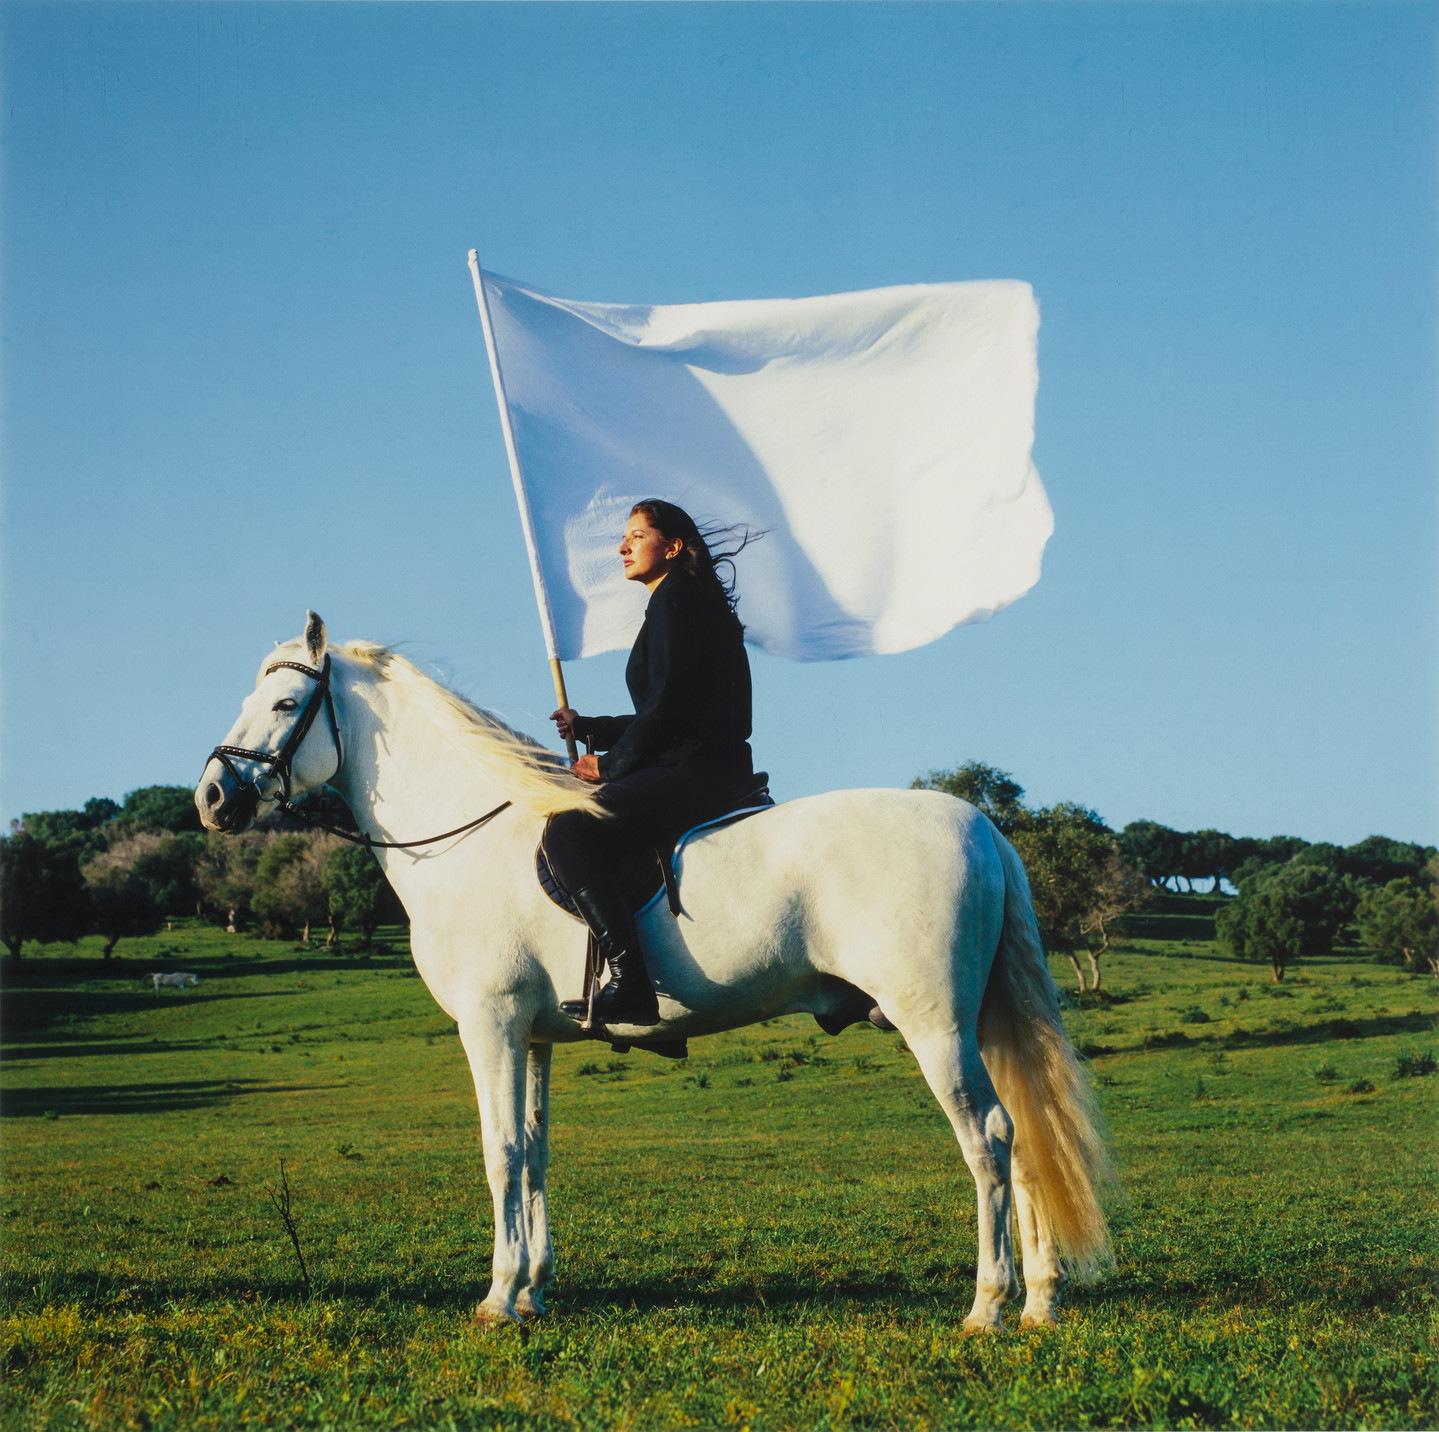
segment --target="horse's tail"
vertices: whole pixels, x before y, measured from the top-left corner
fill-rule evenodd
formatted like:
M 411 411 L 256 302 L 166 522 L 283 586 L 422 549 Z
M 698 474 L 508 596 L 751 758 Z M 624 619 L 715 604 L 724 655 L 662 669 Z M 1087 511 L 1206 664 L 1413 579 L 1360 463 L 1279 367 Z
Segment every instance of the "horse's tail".
M 1056 991 L 1043 951 L 1024 867 L 1012 846 L 996 831 L 996 843 L 1003 865 L 1006 885 L 1003 932 L 982 1004 L 980 1020 L 982 1056 L 1001 1101 L 1014 1123 L 1014 1152 L 1027 1168 L 1026 1182 L 1038 1216 L 1052 1224 L 1060 1252 L 1071 1274 L 1087 1280 L 1114 1264 L 1107 1222 L 1100 1200 L 1101 1191 L 1116 1180 L 1094 1094 L 1063 1027 Z

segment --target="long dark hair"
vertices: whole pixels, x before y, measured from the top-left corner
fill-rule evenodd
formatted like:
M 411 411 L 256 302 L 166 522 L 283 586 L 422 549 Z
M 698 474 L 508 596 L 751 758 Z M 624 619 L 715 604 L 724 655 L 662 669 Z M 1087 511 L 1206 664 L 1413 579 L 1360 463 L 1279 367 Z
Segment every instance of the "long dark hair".
M 702 529 L 688 513 L 678 506 L 662 499 L 652 498 L 635 503 L 630 514 L 642 514 L 653 528 L 669 541 L 680 540 L 684 545 L 677 562 L 679 569 L 707 592 L 718 596 L 731 612 L 735 611 L 738 599 L 734 589 L 735 571 L 733 558 L 765 533 L 740 525 L 707 525 Z M 715 543 L 723 544 L 716 550 Z

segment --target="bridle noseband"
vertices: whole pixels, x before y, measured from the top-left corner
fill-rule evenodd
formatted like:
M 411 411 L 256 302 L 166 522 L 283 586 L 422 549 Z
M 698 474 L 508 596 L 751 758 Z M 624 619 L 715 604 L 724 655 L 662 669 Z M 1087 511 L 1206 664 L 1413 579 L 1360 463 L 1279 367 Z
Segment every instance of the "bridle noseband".
M 328 714 L 336 756 L 336 769 L 327 780 L 333 781 L 343 765 L 343 749 L 331 691 L 331 658 L 327 652 L 320 670 L 292 660 L 278 660 L 265 669 L 262 680 L 280 669 L 293 669 L 313 679 L 317 686 L 276 754 L 221 744 L 214 748 L 209 759 L 219 760 L 252 808 L 263 800 L 276 800 L 286 813 L 347 841 L 370 848 L 402 849 L 431 844 L 482 826 L 512 805 L 508 800 L 472 822 L 437 836 L 409 842 L 379 841 L 367 834 L 357 836 L 316 819 L 295 805 L 290 797 L 291 768 L 295 755 L 316 719 L 322 703 Z M 281 793 L 267 798 L 261 791 L 257 779 L 244 779 L 232 763 L 232 757 L 267 765 L 280 783 Z

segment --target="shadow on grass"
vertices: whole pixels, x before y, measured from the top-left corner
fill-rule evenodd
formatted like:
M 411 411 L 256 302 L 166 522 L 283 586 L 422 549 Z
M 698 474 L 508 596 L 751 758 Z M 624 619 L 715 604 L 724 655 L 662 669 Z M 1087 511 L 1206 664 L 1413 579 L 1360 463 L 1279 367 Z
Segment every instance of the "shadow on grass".
M 1432 1016 L 1419 1013 L 1378 1016 L 1356 1020 L 1339 1017 L 1290 1028 L 1253 1031 L 1235 1030 L 1223 1037 L 1223 1043 L 1231 1048 L 1276 1046 L 1290 1044 L 1314 1044 L 1340 1040 L 1347 1041 L 1399 1034 L 1418 1034 L 1431 1031 L 1434 1027 Z
M 197 1039 L 170 1039 L 118 1036 L 112 1041 L 97 1040 L 93 1035 L 78 1034 L 69 1039 L 62 1033 L 46 1031 L 33 1037 L 51 1042 L 30 1042 L 22 1032 L 6 1031 L 5 1044 L 0 1049 L 0 1068 L 13 1069 L 33 1061 L 125 1055 L 148 1055 L 198 1052 L 221 1053 L 238 1045 L 241 1040 L 266 1042 L 277 1037 L 252 1031 Z
M 919 1287 L 901 1277 L 810 1281 L 776 1278 L 719 1286 L 703 1276 L 590 1283 L 578 1278 L 566 1279 L 545 1294 L 551 1311 L 602 1316 L 686 1308 L 721 1314 L 733 1310 L 750 1313 L 756 1308 L 885 1310 L 895 1314 L 932 1314 L 937 1303 L 954 1306 L 956 1320 L 966 1315 L 973 1298 L 973 1269 L 955 1268 L 952 1281 Z M 16 1279 L 11 1294 L 54 1302 L 73 1300 L 94 1306 L 122 1298 L 131 1307 L 161 1308 L 258 1297 L 267 1300 L 306 1301 L 294 1277 L 257 1278 L 252 1282 L 234 1278 L 154 1279 L 90 1272 L 67 1271 L 47 1274 L 24 1289 Z M 315 1270 L 315 1297 L 370 1307 L 419 1305 L 469 1318 L 489 1287 L 488 1269 L 477 1264 L 472 1278 L 461 1281 L 366 1277 L 346 1278 Z
M 153 991 L 60 989 L 34 990 L 5 989 L 3 1000 L 3 1017 L 0 1021 L 0 1031 L 7 1040 L 23 1041 L 27 1036 L 63 1041 L 66 1036 L 51 1029 L 56 1023 L 82 1021 L 114 1015 L 127 1016 L 144 1015 L 178 1003 L 188 1006 L 202 1005 L 222 1001 L 293 996 L 296 991 L 232 991 L 192 990 L 179 994 L 168 993 L 156 998 Z M 78 1034 L 74 1038 L 94 1042 L 94 1033 Z
M 50 1112 L 62 1117 L 89 1114 L 146 1114 L 206 1108 L 254 1094 L 314 1092 L 343 1086 L 332 1084 L 304 1083 L 279 1084 L 255 1079 L 201 1080 L 106 1086 L 72 1086 L 7 1089 L 0 1096 L 0 1118 L 40 1117 Z
M 959 1325 L 974 1297 L 974 1268 L 957 1265 L 940 1280 L 918 1285 L 902 1276 L 826 1280 L 758 1277 L 743 1284 L 718 1285 L 704 1275 L 605 1281 L 571 1277 L 550 1288 L 545 1296 L 551 1314 L 602 1319 L 686 1309 L 718 1317 L 777 1311 L 882 1314 L 892 1317 L 933 1318 L 937 1312 Z M 1219 1308 L 1290 1311 L 1297 1306 L 1321 1306 L 1335 1313 L 1408 1313 L 1428 1298 L 1429 1271 L 1417 1268 L 1407 1277 L 1376 1267 L 1327 1278 L 1295 1271 L 1282 1279 L 1218 1269 L 1211 1280 L 1120 1272 L 1094 1285 L 1070 1285 L 1058 1309 L 1061 1322 L 1069 1318 L 1126 1319 L 1136 1315 L 1184 1318 Z M 75 1302 L 93 1308 L 122 1302 L 130 1309 L 162 1310 L 225 1302 L 251 1306 L 253 1302 L 305 1304 L 307 1300 L 295 1277 L 158 1279 L 67 1270 L 10 1282 L 14 1304 Z M 344 1277 L 316 1269 L 314 1302 L 370 1310 L 417 1305 L 467 1321 L 488 1287 L 487 1271 L 479 1268 L 467 1279 Z M 1022 1302 L 1016 1299 L 1007 1311 L 1016 1318 Z
M 1122 1047 L 1086 1043 L 1079 1045 L 1079 1052 L 1087 1058 L 1093 1059 L 1120 1053 L 1129 1054 L 1181 1048 L 1223 1047 L 1233 1049 L 1319 1044 L 1337 1041 L 1349 1041 L 1402 1034 L 1419 1035 L 1434 1030 L 1434 1018 L 1421 1012 L 1355 1020 L 1339 1017 L 1287 1028 L 1259 1030 L 1236 1029 L 1222 1035 L 1213 1032 L 1193 1037 L 1178 1029 L 1149 1034 L 1137 1045 Z

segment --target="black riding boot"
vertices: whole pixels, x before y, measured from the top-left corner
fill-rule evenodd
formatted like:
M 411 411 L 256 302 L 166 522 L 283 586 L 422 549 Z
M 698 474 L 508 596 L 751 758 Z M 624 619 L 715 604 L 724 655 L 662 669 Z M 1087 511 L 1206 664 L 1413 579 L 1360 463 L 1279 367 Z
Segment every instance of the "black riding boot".
M 595 996 L 593 1015 L 595 1023 L 645 1026 L 659 1023 L 658 1001 L 643 962 L 633 918 L 623 895 L 616 890 L 589 888 L 573 890 L 572 898 L 597 942 L 600 955 L 610 967 L 610 980 Z M 588 1008 L 586 999 L 562 1002 L 561 1009 L 573 1018 L 584 1019 Z

